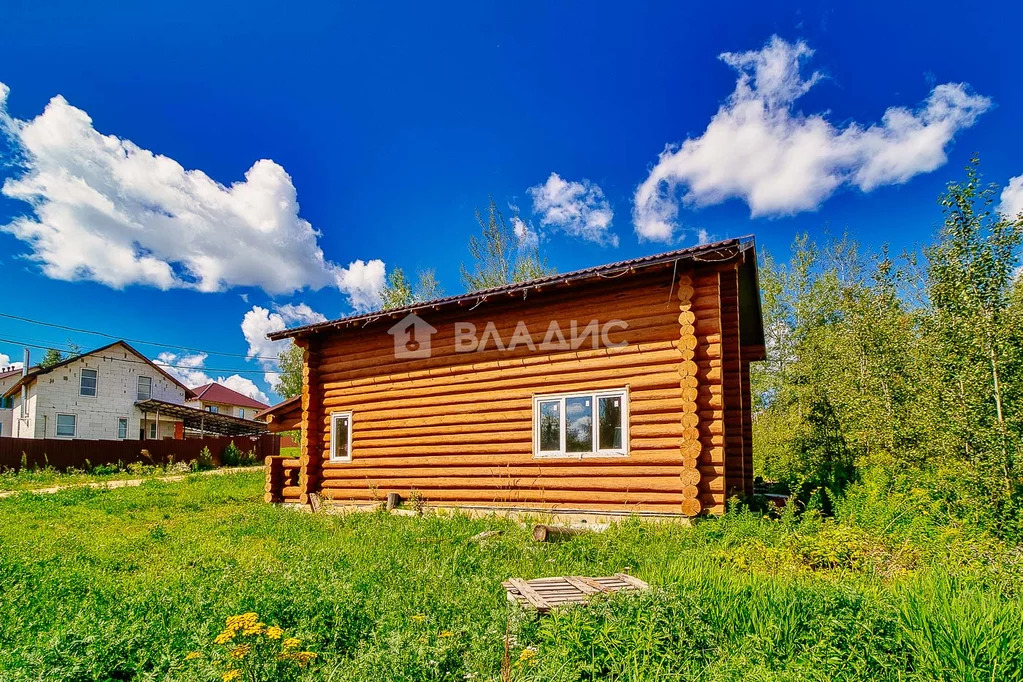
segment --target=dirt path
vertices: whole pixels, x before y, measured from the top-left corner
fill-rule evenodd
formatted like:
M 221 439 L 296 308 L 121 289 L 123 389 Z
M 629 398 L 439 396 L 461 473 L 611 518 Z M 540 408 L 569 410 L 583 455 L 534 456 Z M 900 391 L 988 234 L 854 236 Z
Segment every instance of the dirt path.
M 84 483 L 38 488 L 31 488 L 15 490 L 0 491 L 0 499 L 23 493 L 50 494 L 69 489 L 82 488 L 89 488 L 110 489 L 139 486 L 146 481 L 177 482 L 184 480 L 189 476 L 196 475 L 223 475 L 251 471 L 257 471 L 261 467 L 231 467 L 186 474 L 142 478 L 136 479 L 119 479 L 107 481 Z

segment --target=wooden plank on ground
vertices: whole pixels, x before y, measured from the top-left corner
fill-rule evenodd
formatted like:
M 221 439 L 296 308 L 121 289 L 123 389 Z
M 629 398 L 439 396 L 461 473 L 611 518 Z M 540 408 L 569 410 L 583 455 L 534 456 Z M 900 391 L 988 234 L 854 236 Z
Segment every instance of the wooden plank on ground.
M 509 600 L 535 608 L 542 613 L 558 607 L 576 605 L 585 605 L 594 594 L 642 590 L 650 589 L 646 582 L 629 575 L 620 573 L 613 576 L 594 578 L 583 576 L 570 576 L 533 579 L 528 581 L 516 578 L 512 578 L 502 583 Z

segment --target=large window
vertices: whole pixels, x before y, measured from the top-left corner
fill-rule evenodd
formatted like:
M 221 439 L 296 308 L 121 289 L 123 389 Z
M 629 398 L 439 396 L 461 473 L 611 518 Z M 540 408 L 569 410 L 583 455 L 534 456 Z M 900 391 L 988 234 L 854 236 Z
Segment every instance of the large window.
M 148 400 L 152 398 L 152 378 L 147 376 L 139 376 L 137 380 L 137 400 Z
M 97 393 L 98 374 L 97 370 L 84 368 L 80 370 L 80 396 L 96 397 Z
M 56 414 L 56 420 L 55 435 L 58 437 L 75 438 L 76 434 L 76 415 L 72 414 Z
M 534 396 L 534 456 L 539 457 L 567 457 L 572 458 L 626 456 L 628 452 L 628 420 L 627 391 L 623 389 L 578 393 Z
M 331 461 L 344 462 L 350 462 L 352 457 L 351 449 L 352 443 L 352 412 L 336 412 L 331 414 L 331 437 L 330 441 Z
M 117 423 L 117 438 L 122 440 L 127 438 L 128 428 L 128 418 L 118 418 Z

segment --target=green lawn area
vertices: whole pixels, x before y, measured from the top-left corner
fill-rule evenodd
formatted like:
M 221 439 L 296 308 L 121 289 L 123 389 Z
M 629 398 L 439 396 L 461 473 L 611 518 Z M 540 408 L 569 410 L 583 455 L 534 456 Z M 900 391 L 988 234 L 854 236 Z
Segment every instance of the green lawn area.
M 110 482 L 124 480 L 134 480 L 186 475 L 193 471 L 187 463 L 177 463 L 165 465 L 148 465 L 136 463 L 125 466 L 99 466 L 87 471 L 75 470 L 61 471 L 51 468 L 33 469 L 25 469 L 18 471 L 0 471 L 0 492 L 30 490 Z M 261 468 L 262 462 L 250 466 Z
M 1023 602 L 1019 594 L 1023 565 L 1019 551 L 984 536 L 929 530 L 929 541 L 905 528 L 883 534 L 814 518 L 769 520 L 745 513 L 688 527 L 632 521 L 560 544 L 535 544 L 522 526 L 495 519 L 390 516 L 382 513 L 315 516 L 262 503 L 263 474 L 254 472 L 111 490 L 80 489 L 48 495 L 23 494 L 0 500 L 0 680 L 222 680 L 225 669 L 210 660 L 246 639 L 240 633 L 225 647 L 212 643 L 230 616 L 254 611 L 264 624 L 285 629 L 279 641 L 255 634 L 249 639 L 275 651 L 291 635 L 318 656 L 301 669 L 273 659 L 280 670 L 261 679 L 384 680 L 500 680 L 507 631 L 511 680 L 1017 680 L 1023 678 Z M 619 596 L 538 619 L 508 605 L 500 582 L 509 577 L 610 574 L 628 568 L 655 588 L 640 596 Z M 481 544 L 468 539 L 487 528 L 505 533 Z

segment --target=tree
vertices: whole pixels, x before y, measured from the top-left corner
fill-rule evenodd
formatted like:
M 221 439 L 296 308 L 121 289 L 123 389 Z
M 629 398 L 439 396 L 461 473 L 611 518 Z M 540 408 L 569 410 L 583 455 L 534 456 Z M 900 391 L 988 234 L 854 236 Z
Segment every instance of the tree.
M 292 342 L 278 357 L 279 377 L 274 389 L 284 400 L 301 394 L 303 386 L 303 372 L 304 350 Z
M 950 183 L 940 201 L 945 217 L 938 244 L 927 250 L 929 294 L 932 310 L 925 328 L 936 369 L 938 394 L 935 406 L 944 416 L 946 453 L 975 467 L 978 479 L 997 507 L 1023 489 L 1019 467 L 1020 423 L 1013 423 L 1022 406 L 1017 387 L 1023 376 L 1020 353 L 1022 338 L 1018 307 L 1013 305 L 1019 247 L 1023 241 L 1023 219 L 1001 216 L 994 208 L 997 195 L 996 187 L 982 184 L 976 157 L 966 169 L 966 182 Z
M 486 289 L 554 274 L 556 270 L 548 265 L 540 252 L 538 244 L 530 244 L 516 235 L 491 197 L 486 216 L 477 209 L 474 215 L 481 228 L 481 235 L 470 235 L 468 247 L 475 266 L 471 270 L 464 264 L 460 267 L 463 282 L 469 291 Z
M 70 339 L 67 339 L 65 345 L 68 352 L 64 353 L 54 348 L 48 348 L 45 353 L 39 364 L 44 368 L 48 368 L 66 360 L 72 358 L 82 355 L 82 350 L 80 346 Z
M 65 357 L 61 352 L 53 348 L 47 349 L 39 363 L 42 368 L 49 368 L 64 361 Z
M 440 297 L 443 293 L 432 269 L 420 270 L 417 274 L 417 284 L 413 287 L 401 267 L 395 267 L 390 271 L 384 288 L 381 294 L 383 309 L 400 308 Z

